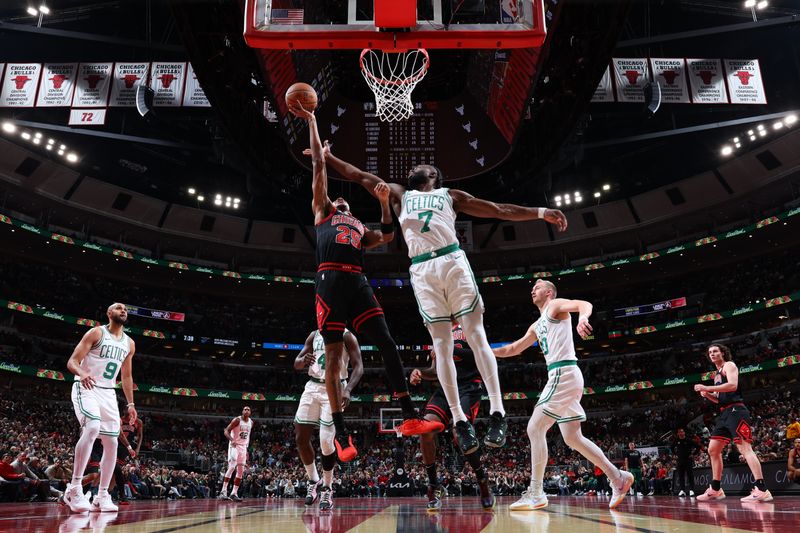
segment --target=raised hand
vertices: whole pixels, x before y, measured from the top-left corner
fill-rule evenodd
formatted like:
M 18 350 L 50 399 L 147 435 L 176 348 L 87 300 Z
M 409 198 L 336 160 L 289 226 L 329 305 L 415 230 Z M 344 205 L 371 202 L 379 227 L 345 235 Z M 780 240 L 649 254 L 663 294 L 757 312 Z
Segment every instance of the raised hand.
M 544 219 L 545 221 L 556 226 L 559 232 L 562 232 L 566 230 L 568 226 L 567 220 L 565 216 L 562 211 L 555 209 L 545 209 Z

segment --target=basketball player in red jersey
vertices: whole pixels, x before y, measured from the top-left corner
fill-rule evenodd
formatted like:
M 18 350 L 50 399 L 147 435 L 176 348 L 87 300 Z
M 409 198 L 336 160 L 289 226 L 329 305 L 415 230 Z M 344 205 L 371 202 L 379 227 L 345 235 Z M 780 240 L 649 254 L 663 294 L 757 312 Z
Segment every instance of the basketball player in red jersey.
M 732 439 L 748 465 L 755 479 L 755 483 L 750 495 L 740 499 L 744 502 L 768 502 L 774 499 L 766 487 L 760 461 L 752 448 L 752 429 L 749 411 L 745 405 L 739 386 L 739 373 L 737 365 L 733 362 L 730 348 L 721 344 L 711 344 L 707 351 L 707 357 L 716 368 L 713 386 L 698 384 L 693 387 L 704 398 L 718 405 L 720 412 L 711 435 L 708 449 L 712 470 L 712 481 L 705 493 L 697 497 L 698 501 L 720 500 L 726 497 L 721 485 L 723 466 L 722 450 Z
M 340 369 L 343 350 L 343 333 L 347 321 L 356 334 L 365 333 L 377 347 L 382 357 L 391 389 L 401 404 L 404 421 L 399 430 L 405 436 L 416 435 L 443 430 L 443 424 L 422 419 L 412 403 L 405 378 L 405 373 L 395 342 L 388 329 L 383 311 L 363 273 L 364 250 L 390 242 L 395 237 L 389 201 L 389 188 L 384 182 L 375 186 L 374 193 L 381 203 L 381 231 L 366 230 L 362 222 L 352 215 L 348 202 L 339 196 L 333 203 L 328 196 L 326 164 L 314 114 L 298 105 L 289 109 L 295 115 L 308 121 L 313 173 L 312 186 L 313 196 L 312 205 L 315 221 L 317 240 L 316 252 L 318 267 L 315 283 L 317 325 L 324 339 L 326 360 L 325 383 L 336 431 L 335 444 L 339 459 L 346 463 L 356 457 L 357 451 L 344 423 Z

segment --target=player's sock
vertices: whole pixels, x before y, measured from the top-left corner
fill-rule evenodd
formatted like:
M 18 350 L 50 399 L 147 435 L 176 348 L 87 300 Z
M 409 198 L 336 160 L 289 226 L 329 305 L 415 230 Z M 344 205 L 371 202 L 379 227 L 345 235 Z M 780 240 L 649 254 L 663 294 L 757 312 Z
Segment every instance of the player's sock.
M 312 463 L 308 465 L 304 465 L 309 480 L 315 483 L 319 481 L 319 476 L 315 461 Z
M 766 491 L 767 490 L 765 485 L 764 478 L 755 480 L 755 486 L 758 490 L 762 491 Z
M 438 479 L 437 468 L 435 463 L 425 466 L 426 471 L 428 476 L 428 481 L 429 485 L 438 485 Z
M 721 480 L 712 479 L 711 484 L 711 488 L 715 491 L 719 491 L 721 488 Z
M 220 492 L 223 494 L 227 494 L 228 486 L 228 481 L 224 481 Z
M 114 474 L 116 463 L 116 454 L 118 446 L 118 440 L 116 436 L 100 435 L 103 446 L 103 454 L 100 463 L 100 485 L 101 490 L 107 489 Z M 123 491 L 122 486 L 118 490 Z
M 332 485 L 333 475 L 333 471 L 336 464 L 337 456 L 335 452 L 329 455 L 322 455 L 321 459 L 323 471 L 323 486 L 330 488 Z
M 480 454 L 477 450 L 474 452 L 466 455 L 465 457 L 471 466 L 475 474 L 478 481 L 482 481 L 485 477 L 485 473 L 482 467 L 480 459 Z
M 619 481 L 621 474 L 618 468 L 611 463 L 600 448 L 593 442 L 582 435 L 579 421 L 560 424 L 559 428 L 566 444 L 570 447 L 577 451 L 592 463 L 599 467 L 608 477 L 611 481 L 615 483 Z
M 470 346 L 474 354 L 476 364 L 486 387 L 490 402 L 490 413 L 498 412 L 504 416 L 505 412 L 499 380 L 497 362 L 487 338 L 483 325 L 483 318 L 482 311 L 478 310 L 460 317 L 459 319 Z
M 527 427 L 527 432 L 531 445 L 531 488 L 541 487 L 548 459 L 548 452 L 546 436 L 547 431 L 555 422 L 554 418 L 549 417 L 543 413 L 543 407 L 537 405 Z
M 99 488 L 97 494 L 98 497 L 100 498 L 104 498 L 109 496 L 108 489 L 106 488 Z
M 79 486 L 90 458 L 91 453 L 94 442 L 99 435 L 100 425 L 99 420 L 87 419 L 82 430 L 81 435 L 75 447 L 74 466 L 72 481 L 72 485 Z
M 461 421 L 467 421 L 466 417 L 461 406 L 457 382 L 457 372 L 453 358 L 454 343 L 452 336 L 452 327 L 450 322 L 439 322 L 427 325 L 434 345 L 434 350 L 437 355 L 435 362 L 438 380 L 447 400 L 452 416 L 453 425 Z
M 340 412 L 333 412 L 332 415 L 333 420 L 335 429 L 337 434 L 347 434 L 347 432 L 344 419 L 343 412 L 339 411 Z

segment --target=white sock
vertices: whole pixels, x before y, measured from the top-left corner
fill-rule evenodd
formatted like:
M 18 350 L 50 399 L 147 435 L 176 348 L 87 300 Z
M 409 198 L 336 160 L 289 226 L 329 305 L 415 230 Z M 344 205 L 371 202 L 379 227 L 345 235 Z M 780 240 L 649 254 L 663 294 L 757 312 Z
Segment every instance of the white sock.
M 312 463 L 308 465 L 304 465 L 309 480 L 315 483 L 319 481 L 319 476 L 315 461 Z
M 238 493 L 238 489 L 239 485 L 234 484 L 233 487 L 232 492 L 231 490 L 231 495 L 237 495 Z
M 74 460 L 74 467 L 72 479 L 72 485 L 80 487 L 85 470 L 89 460 L 94 442 L 99 434 L 100 424 L 99 420 L 87 419 L 82 429 L 80 437 L 75 447 Z
M 220 492 L 224 494 L 225 493 L 227 492 L 228 486 L 228 481 L 224 481 Z
M 461 407 L 457 381 L 457 373 L 453 357 L 454 344 L 452 336 L 452 328 L 450 322 L 429 323 L 428 327 L 434 346 L 437 377 L 446 398 L 453 417 L 453 425 L 460 421 L 466 421 L 467 418 Z
M 333 476 L 333 470 L 328 471 L 324 470 L 323 471 L 323 484 L 324 486 L 329 488 L 332 486 Z
M 470 347 L 473 351 L 476 364 L 486 387 L 490 402 L 490 414 L 496 412 L 505 415 L 499 381 L 499 374 L 496 360 L 489 343 L 483 325 L 483 318 L 482 309 L 478 309 L 459 318 Z
M 621 474 L 618 468 L 611 463 L 599 447 L 593 442 L 582 435 L 580 421 L 574 421 L 565 423 L 559 425 L 562 435 L 566 444 L 577 451 L 592 463 L 601 469 L 616 486 L 621 480 Z

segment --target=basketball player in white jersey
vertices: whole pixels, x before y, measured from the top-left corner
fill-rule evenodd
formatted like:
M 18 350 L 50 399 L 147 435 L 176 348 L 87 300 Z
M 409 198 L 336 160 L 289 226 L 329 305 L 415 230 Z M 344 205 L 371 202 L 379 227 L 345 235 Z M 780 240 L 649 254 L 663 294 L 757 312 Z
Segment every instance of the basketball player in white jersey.
M 547 363 L 548 381 L 537 403 L 527 427 L 528 434 L 531 444 L 531 484 L 518 501 L 510 505 L 510 510 L 532 510 L 544 508 L 548 502 L 542 486 L 548 455 L 546 433 L 553 424 L 557 423 L 565 443 L 601 469 L 607 476 L 612 486 L 612 495 L 609 508 L 614 509 L 623 500 L 634 480 L 633 474 L 621 471 L 612 464 L 597 445 L 582 435 L 581 424 L 587 418 L 580 402 L 583 394 L 584 380 L 577 363 L 572 332 L 571 313 L 580 313 L 576 331 L 584 339 L 593 333 L 589 320 L 594 306 L 587 301 L 556 298 L 557 291 L 554 283 L 538 279 L 531 292 L 533 302 L 540 310 L 540 318 L 531 326 L 523 337 L 512 343 L 494 350 L 496 357 L 509 357 L 519 355 L 537 340 Z
M 311 506 L 319 495 L 320 501 L 319 506 L 320 510 L 329 510 L 333 508 L 332 492 L 333 470 L 336 464 L 336 450 L 334 442 L 335 430 L 331 408 L 325 385 L 326 364 L 324 339 L 319 330 L 315 330 L 307 337 L 304 346 L 295 359 L 294 367 L 297 371 L 307 369 L 309 378 L 299 402 L 294 420 L 297 449 L 308 476 L 308 490 L 304 505 Z M 350 331 L 345 328 L 343 338 L 345 349 L 342 356 L 339 376 L 342 386 L 342 410 L 346 409 L 350 402 L 351 394 L 363 375 L 363 363 L 358 341 Z M 316 467 L 314 449 L 311 443 L 311 435 L 315 428 L 319 428 L 319 436 L 322 459 L 323 474 L 321 480 Z M 348 382 L 348 364 L 352 365 L 352 373 Z
M 453 358 L 454 344 L 451 332 L 451 319 L 458 320 L 461 324 L 487 390 L 490 402 L 490 418 L 484 442 L 489 447 L 504 446 L 507 426 L 500 388 L 497 365 L 483 327 L 483 303 L 466 255 L 460 248 L 455 226 L 456 214 L 460 212 L 476 217 L 516 221 L 543 219 L 563 231 L 567 228 L 566 218 L 560 210 L 526 207 L 510 204 L 499 204 L 477 198 L 461 190 L 442 188 L 443 173 L 433 165 L 419 165 L 410 170 L 407 188 L 397 183 L 390 183 L 390 203 L 399 220 L 411 259 L 410 276 L 419 311 L 433 341 L 438 379 L 447 399 L 460 446 L 465 455 L 474 452 L 479 446 L 474 430 L 461 406 Z M 330 144 L 325 142 L 325 162 L 346 179 L 359 183 L 371 193 L 383 180 L 335 157 L 330 151 Z
M 225 474 L 223 484 L 218 499 L 230 499 L 234 501 L 242 501 L 238 494 L 238 489 L 241 483 L 248 456 L 247 450 L 254 423 L 250 417 L 251 411 L 250 406 L 244 406 L 241 415 L 234 418 L 224 430 L 224 435 L 229 442 L 228 451 L 228 469 Z M 228 485 L 235 470 L 235 477 L 230 497 L 227 496 Z
M 75 451 L 72 481 L 66 488 L 63 499 L 73 512 L 100 511 L 118 511 L 117 506 L 112 502 L 108 489 L 114 472 L 120 427 L 120 418 L 115 387 L 117 375 L 121 373 L 122 388 L 127 402 L 127 410 L 131 423 L 135 423 L 137 416 L 133 394 L 132 362 L 136 344 L 122 331 L 128 318 L 125 304 L 113 303 L 107 310 L 108 324 L 90 329 L 77 345 L 67 363 L 67 367 L 75 376 L 71 397 L 75 412 L 82 429 Z M 99 437 L 103 445 L 103 452 L 100 464 L 100 478 L 98 494 L 90 504 L 82 493 L 81 482 L 91 454 L 93 443 Z

